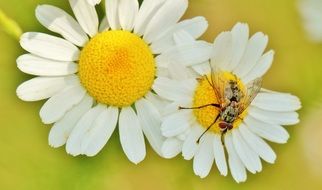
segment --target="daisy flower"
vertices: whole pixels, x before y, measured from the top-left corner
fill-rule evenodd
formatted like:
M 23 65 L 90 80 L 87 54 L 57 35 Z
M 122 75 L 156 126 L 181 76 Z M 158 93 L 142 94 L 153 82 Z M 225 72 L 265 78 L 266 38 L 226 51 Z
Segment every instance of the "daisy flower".
M 53 124 L 49 136 L 49 144 L 56 148 L 66 144 L 66 152 L 74 156 L 81 155 L 94 156 L 104 147 L 118 124 L 121 145 L 126 155 L 131 162 L 138 163 L 143 160 L 146 154 L 144 135 L 156 152 L 160 155 L 160 149 L 163 139 L 160 130 L 161 117 L 159 111 L 162 107 L 162 99 L 151 90 L 158 73 L 158 62 L 157 57 L 171 49 L 179 51 L 183 48 L 194 50 L 203 49 L 202 45 L 193 45 L 172 48 L 174 44 L 173 35 L 177 30 L 184 30 L 195 38 L 201 36 L 207 28 L 207 22 L 202 16 L 178 22 L 188 7 L 188 0 L 145 0 L 140 7 L 137 0 L 106 0 L 106 15 L 99 27 L 99 20 L 95 7 L 91 5 L 85 0 L 69 0 L 75 19 L 59 8 L 49 5 L 38 6 L 36 10 L 36 16 L 40 23 L 51 31 L 59 34 L 64 38 L 37 32 L 29 32 L 22 34 L 20 42 L 21 46 L 30 53 L 20 56 L 17 60 L 18 68 L 25 73 L 38 76 L 20 85 L 17 90 L 18 97 L 25 101 L 36 101 L 49 98 L 40 110 L 40 116 L 44 124 Z
M 318 42 L 322 42 L 322 1 L 320 0 L 300 0 L 298 4 L 298 6 L 300 13 L 302 17 L 304 27 L 307 33 L 309 38 L 313 41 Z
M 161 129 L 162 133 L 167 139 L 162 146 L 162 152 L 165 157 L 170 158 L 182 152 L 183 157 L 187 160 L 193 159 L 193 169 L 195 174 L 203 178 L 209 174 L 214 161 L 220 173 L 226 177 L 229 167 L 232 177 L 238 182 L 244 182 L 248 176 L 246 170 L 252 173 L 260 172 L 262 168 L 261 159 L 269 163 L 274 163 L 276 158 L 275 153 L 263 139 L 277 143 L 286 143 L 290 135 L 281 125 L 293 125 L 299 122 L 297 111 L 301 106 L 299 99 L 289 94 L 260 89 L 260 78 L 265 74 L 272 64 L 274 52 L 272 50 L 263 54 L 268 42 L 267 36 L 260 32 L 256 33 L 249 40 L 249 25 L 237 23 L 231 31 L 221 33 L 216 39 L 213 46 L 213 52 L 210 63 L 206 62 L 193 65 L 176 66 L 176 68 L 169 67 L 169 71 L 174 70 L 181 71 L 181 80 L 177 74 L 175 80 L 160 76 L 155 82 L 153 89 L 162 97 L 173 102 L 165 108 Z M 188 73 L 184 74 L 186 68 L 184 66 L 194 69 L 199 75 L 197 80 Z M 219 68 L 220 72 L 211 71 L 210 67 Z M 190 36 L 190 43 L 194 42 Z M 204 57 L 204 62 L 209 58 Z M 188 38 L 180 42 L 186 42 Z

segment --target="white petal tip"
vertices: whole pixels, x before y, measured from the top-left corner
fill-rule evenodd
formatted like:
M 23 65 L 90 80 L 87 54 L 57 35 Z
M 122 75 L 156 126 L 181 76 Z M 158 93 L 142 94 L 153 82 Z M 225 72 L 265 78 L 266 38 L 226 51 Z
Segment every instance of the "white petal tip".
M 163 153 L 162 156 L 163 158 L 167 159 L 171 159 L 177 156 L 172 154 L 167 153 Z
M 145 154 L 143 157 L 139 158 L 140 157 L 134 158 L 129 158 L 128 156 L 129 161 L 136 165 L 137 165 L 144 160 L 145 156 Z
M 266 159 L 265 161 L 270 164 L 275 164 L 276 160 L 276 154 L 275 157 L 270 160 Z
M 49 142 L 49 146 L 53 148 L 58 148 L 64 145 L 65 144 L 60 144 L 56 143 L 58 144 L 51 142 Z
M 229 175 L 228 174 L 228 172 L 220 172 L 220 175 L 225 176 Z
M 202 179 L 204 179 L 206 176 L 207 175 L 197 175 Z
M 62 146 L 57 145 L 49 144 L 49 146 L 53 148 L 58 148 Z
M 16 92 L 17 97 L 21 100 L 24 101 L 35 101 L 29 97 L 29 98 L 23 95 L 26 93 L 24 93 L 24 89 L 22 85 L 21 83 L 21 85 L 17 87 Z
M 243 183 L 247 180 L 247 177 L 243 179 L 235 179 L 235 180 L 238 184 Z
M 166 147 L 162 146 L 161 149 L 161 154 L 163 158 L 167 159 L 171 159 L 177 156 L 177 154 L 174 154 L 167 149 Z
M 68 143 L 67 141 L 66 146 L 65 148 L 67 153 L 68 154 L 75 157 L 81 154 L 80 151 L 75 150 L 75 148 L 72 148 Z
M 166 159 L 170 159 L 174 158 L 174 156 L 166 154 L 162 154 L 162 157 Z
M 69 152 L 67 151 L 68 154 L 74 157 L 79 156 L 77 155 L 81 155 L 79 153 L 75 153 Z
M 42 123 L 47 125 L 52 124 L 56 121 L 52 121 L 49 119 L 45 117 L 47 116 L 43 116 L 45 115 L 41 112 L 40 111 L 40 116 Z
M 35 10 L 36 13 L 39 12 L 39 8 L 40 10 L 41 8 L 50 6 L 52 5 L 41 4 L 37 5 L 37 6 Z
M 41 7 L 43 5 L 37 5 L 35 10 L 36 14 L 37 14 L 37 13 Z
M 169 138 L 173 136 L 169 135 L 167 131 L 163 131 L 161 128 L 161 133 L 164 137 Z
M 133 164 L 137 165 L 142 161 L 144 160 L 135 161 L 133 160 L 130 160 Z
M 49 125 L 54 123 L 54 121 L 50 121 L 44 118 L 41 118 L 42 123 L 46 125 Z
M 86 153 L 85 155 L 89 157 L 93 157 L 97 155 L 99 153 Z
M 182 157 L 186 160 L 191 160 L 193 158 L 185 156 L 184 156 Z
M 242 22 L 237 22 L 239 23 L 235 24 L 235 27 L 243 27 L 248 29 L 249 28 L 248 23 Z
M 22 93 L 20 93 L 19 86 L 16 90 L 16 94 L 19 99 L 24 101 L 28 101 L 24 99 Z

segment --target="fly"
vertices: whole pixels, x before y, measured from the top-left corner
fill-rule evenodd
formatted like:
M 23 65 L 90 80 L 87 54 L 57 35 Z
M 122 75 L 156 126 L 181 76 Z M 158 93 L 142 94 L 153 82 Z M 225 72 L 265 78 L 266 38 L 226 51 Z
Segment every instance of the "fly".
M 201 138 L 218 122 L 218 126 L 221 132 L 221 139 L 222 143 L 224 143 L 223 139 L 225 134 L 229 131 L 233 129 L 233 125 L 236 120 L 241 118 L 240 116 L 250 104 L 256 96 L 261 89 L 262 79 L 260 78 L 255 79 L 247 84 L 244 90 L 242 89 L 238 79 L 235 74 L 233 79 L 228 79 L 225 77 L 225 73 L 216 68 L 211 67 L 211 80 L 206 76 L 203 77 L 211 86 L 218 101 L 218 103 L 213 103 L 191 108 L 179 107 L 179 109 L 202 109 L 210 106 L 215 107 L 219 111 L 218 115 L 214 119 L 214 120 L 200 136 L 197 141 L 198 144 Z M 198 79 L 199 82 L 203 79 Z

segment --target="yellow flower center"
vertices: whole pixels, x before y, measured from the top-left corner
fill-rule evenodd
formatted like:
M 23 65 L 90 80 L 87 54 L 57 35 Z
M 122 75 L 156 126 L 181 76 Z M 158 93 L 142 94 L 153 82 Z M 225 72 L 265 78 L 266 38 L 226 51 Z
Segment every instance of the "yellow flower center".
M 97 102 L 118 107 L 130 106 L 137 100 L 144 96 L 150 90 L 154 80 L 155 74 L 155 62 L 154 57 L 148 45 L 138 36 L 132 33 L 125 31 L 105 31 L 93 37 L 83 49 L 80 56 L 79 65 L 79 75 L 82 85 L 86 88 L 88 92 Z
M 208 80 L 205 77 L 202 78 L 199 83 L 195 91 L 193 103 L 193 107 L 197 107 L 201 106 L 215 103 L 216 104 L 220 104 L 224 102 L 219 102 L 219 101 L 214 90 L 208 81 L 212 81 L 210 75 L 208 75 Z M 220 114 L 220 109 L 213 106 L 209 106 L 199 109 L 194 109 L 194 114 L 196 117 L 198 122 L 206 129 L 213 123 L 218 114 Z M 220 73 L 220 78 L 226 81 L 233 80 L 235 81 L 236 79 L 235 75 L 234 75 L 229 72 L 224 72 Z M 238 127 L 247 113 L 247 109 L 244 112 L 240 114 L 238 118 L 233 122 L 233 128 L 234 128 Z M 222 122 L 220 118 L 219 118 L 215 124 L 210 128 L 210 131 L 212 131 L 216 133 L 221 133 L 221 130 L 218 123 Z M 239 88 L 244 94 L 245 90 L 245 87 L 241 80 L 237 78 L 238 89 Z M 220 89 L 223 90 L 225 89 Z

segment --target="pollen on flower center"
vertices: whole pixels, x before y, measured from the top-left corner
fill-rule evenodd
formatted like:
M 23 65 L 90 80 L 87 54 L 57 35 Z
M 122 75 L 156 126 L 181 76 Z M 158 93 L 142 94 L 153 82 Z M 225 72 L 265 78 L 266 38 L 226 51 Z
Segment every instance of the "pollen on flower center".
M 155 74 L 155 61 L 152 53 L 148 45 L 138 36 L 132 33 L 125 31 L 105 31 L 92 38 L 84 48 L 81 53 L 79 63 L 79 75 L 81 83 L 87 90 L 90 95 L 97 101 L 104 104 L 120 107 L 129 106 L 142 97 L 150 90 L 154 80 Z
M 208 80 L 204 77 L 201 79 L 195 91 L 193 103 L 193 107 L 197 107 L 201 106 L 215 103 L 216 104 L 220 104 L 224 103 L 219 101 L 213 88 L 208 81 L 212 81 L 210 75 L 208 75 Z M 198 109 L 194 109 L 194 116 L 195 114 L 197 120 L 200 124 L 202 126 L 206 129 L 212 124 L 217 116 L 220 112 L 219 108 L 217 108 L 213 106 L 209 106 L 204 108 Z M 246 109 L 244 112 L 240 114 L 238 119 L 237 119 L 233 122 L 233 126 L 234 128 L 238 127 L 247 113 Z M 235 75 L 232 74 L 228 72 L 225 72 L 221 73 L 222 77 L 221 78 L 227 81 L 236 79 Z M 212 131 L 216 133 L 220 133 L 221 131 L 219 127 L 220 119 L 220 117 L 215 124 L 210 128 L 210 131 Z M 239 80 L 241 79 L 237 79 L 239 89 L 240 89 L 244 92 L 245 92 L 245 88 L 244 84 Z M 223 87 L 215 87 L 223 93 L 222 90 L 224 90 Z

